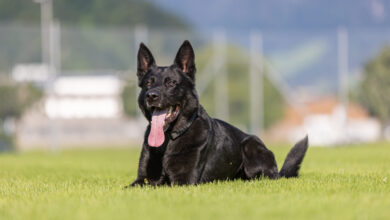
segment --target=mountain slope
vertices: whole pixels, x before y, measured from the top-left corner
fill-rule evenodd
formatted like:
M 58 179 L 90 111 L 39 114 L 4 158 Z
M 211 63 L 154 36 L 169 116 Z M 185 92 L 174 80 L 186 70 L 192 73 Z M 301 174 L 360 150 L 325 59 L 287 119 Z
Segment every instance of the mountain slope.
M 162 0 L 155 0 L 154 2 L 168 9 L 184 16 L 199 27 L 221 27 L 238 29 L 259 28 L 293 28 L 336 27 L 341 24 L 348 27 L 365 26 L 384 26 L 390 24 L 390 15 L 388 14 L 390 7 L 390 2 L 382 0 L 325 0 L 280 0 L 276 1 L 260 0 L 243 0 L 239 1 L 233 0 L 220 0 L 210 1 L 206 0 L 188 1 Z

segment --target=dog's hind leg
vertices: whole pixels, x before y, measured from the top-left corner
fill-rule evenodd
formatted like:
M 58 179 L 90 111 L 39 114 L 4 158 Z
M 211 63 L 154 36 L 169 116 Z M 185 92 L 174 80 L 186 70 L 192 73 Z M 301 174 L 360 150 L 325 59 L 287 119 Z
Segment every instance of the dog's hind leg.
M 243 162 L 243 170 L 247 178 L 251 179 L 254 178 L 259 177 L 263 175 L 272 179 L 279 178 L 278 170 L 276 161 L 274 155 L 271 151 L 267 149 L 263 142 L 256 136 L 248 136 L 241 142 Z

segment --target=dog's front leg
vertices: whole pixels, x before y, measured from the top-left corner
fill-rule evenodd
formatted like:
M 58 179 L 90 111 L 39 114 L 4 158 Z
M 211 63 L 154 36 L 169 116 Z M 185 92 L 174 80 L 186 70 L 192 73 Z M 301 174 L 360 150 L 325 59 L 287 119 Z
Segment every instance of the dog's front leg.
M 155 182 L 153 182 L 149 183 L 153 186 L 159 186 L 166 185 L 164 184 L 170 185 L 169 179 L 167 175 L 166 175 L 164 171 L 163 171 L 159 179 L 160 180 L 158 180 Z
M 146 146 L 144 145 L 142 149 L 139 162 L 138 173 L 136 180 L 128 186 L 125 188 L 137 186 L 142 186 L 146 184 L 145 180 L 147 177 L 147 169 L 148 161 L 150 157 L 150 154 L 148 150 L 146 150 Z
M 197 178 L 192 175 L 183 175 L 179 176 L 176 176 L 172 181 L 172 185 L 193 185 L 198 184 Z
M 175 164 L 176 166 L 169 167 L 167 171 L 170 183 L 173 185 L 193 185 L 198 183 L 199 175 L 197 170 L 196 169 L 195 165 L 190 163 L 184 164 L 178 163 L 180 164 Z

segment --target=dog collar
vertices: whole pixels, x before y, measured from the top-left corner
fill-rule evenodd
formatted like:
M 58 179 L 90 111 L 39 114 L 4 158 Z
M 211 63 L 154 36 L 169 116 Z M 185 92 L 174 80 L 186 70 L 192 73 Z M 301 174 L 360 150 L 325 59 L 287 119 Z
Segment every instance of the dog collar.
M 177 138 L 186 132 L 190 126 L 191 126 L 193 122 L 197 117 L 198 115 L 196 110 L 195 112 L 187 123 L 182 127 L 173 131 L 172 131 L 170 135 L 173 140 Z

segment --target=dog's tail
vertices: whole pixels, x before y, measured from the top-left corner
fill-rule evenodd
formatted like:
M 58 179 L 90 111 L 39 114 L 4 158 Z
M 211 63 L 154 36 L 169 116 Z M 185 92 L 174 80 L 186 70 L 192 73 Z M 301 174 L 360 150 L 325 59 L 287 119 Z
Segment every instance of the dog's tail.
M 301 164 L 303 160 L 308 147 L 308 137 L 306 134 L 306 137 L 301 140 L 297 143 L 295 145 L 290 151 L 287 156 L 284 163 L 282 168 L 279 173 L 280 177 L 284 177 L 288 178 L 292 177 L 296 177 L 298 176 L 298 172 L 300 168 Z

